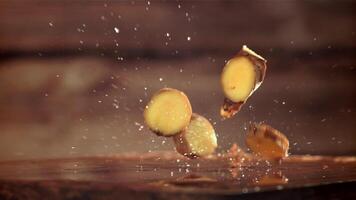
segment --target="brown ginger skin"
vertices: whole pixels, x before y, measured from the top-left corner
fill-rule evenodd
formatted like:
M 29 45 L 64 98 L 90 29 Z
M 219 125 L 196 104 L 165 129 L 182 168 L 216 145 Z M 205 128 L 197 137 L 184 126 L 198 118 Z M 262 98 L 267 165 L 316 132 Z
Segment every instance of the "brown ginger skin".
M 264 124 L 251 124 L 249 131 L 247 135 L 246 142 L 247 145 L 256 155 L 266 159 L 280 159 L 288 156 L 289 142 L 286 136 L 277 130 L 268 125 Z

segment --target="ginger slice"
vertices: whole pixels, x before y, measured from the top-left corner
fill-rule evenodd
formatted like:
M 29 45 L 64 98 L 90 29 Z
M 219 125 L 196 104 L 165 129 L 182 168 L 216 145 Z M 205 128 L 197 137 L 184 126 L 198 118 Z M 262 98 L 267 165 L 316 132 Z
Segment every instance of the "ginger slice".
M 220 113 L 223 118 L 229 118 L 235 115 L 239 111 L 241 107 L 252 94 L 261 84 L 264 79 L 265 74 L 267 66 L 266 65 L 266 60 L 254 52 L 244 45 L 238 54 L 227 62 L 223 69 L 221 76 L 221 83 L 225 98 L 223 106 L 221 108 Z
M 179 133 L 187 127 L 191 119 L 192 113 L 192 108 L 189 100 L 187 96 L 182 92 L 178 90 L 170 88 L 163 88 L 156 93 L 151 99 L 149 103 L 148 103 L 144 112 L 144 118 L 147 125 L 152 131 L 158 135 L 163 136 L 172 136 Z
M 285 135 L 280 132 L 272 127 L 265 124 L 251 124 L 249 131 L 247 135 L 246 142 L 247 146 L 257 155 L 263 158 L 270 159 L 279 159 L 288 156 L 289 142 Z
M 217 147 L 217 140 L 214 128 L 206 118 L 197 114 L 193 113 L 192 118 L 187 128 L 180 133 L 174 136 L 174 141 L 176 149 L 179 153 L 188 157 L 192 158 L 209 155 L 213 153 Z

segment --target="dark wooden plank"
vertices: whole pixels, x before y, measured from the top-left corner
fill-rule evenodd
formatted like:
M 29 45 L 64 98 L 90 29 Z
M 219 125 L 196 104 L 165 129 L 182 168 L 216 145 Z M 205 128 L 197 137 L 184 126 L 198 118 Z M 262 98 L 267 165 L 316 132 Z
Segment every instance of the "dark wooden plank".
M 286 189 L 281 191 L 270 191 L 238 195 L 234 194 L 223 195 L 225 194 L 207 194 L 202 193 L 198 194 L 194 193 L 165 192 L 144 190 L 139 191 L 125 187 L 124 185 L 115 184 L 95 184 L 87 182 L 65 181 L 33 181 L 29 182 L 13 181 L 0 181 L 0 198 L 7 200 L 15 200 L 26 199 L 30 200 L 45 199 L 58 200 L 62 199 L 85 200 L 89 199 L 94 200 L 104 199 L 108 200 L 125 199 L 134 199 L 177 200 L 195 200 L 240 199 L 263 200 L 272 200 L 276 199 L 293 200 L 301 200 L 318 199 L 322 200 L 329 199 L 355 199 L 354 189 L 356 186 L 356 182 L 339 183 L 303 188 Z
M 356 178 L 356 157 L 330 157 L 292 156 L 277 163 L 254 160 L 243 162 L 239 168 L 232 168 L 230 157 L 212 157 L 203 159 L 189 160 L 178 155 L 167 152 L 166 153 L 136 154 L 108 157 L 75 158 L 71 159 L 31 160 L 24 161 L 0 162 L 0 198 L 5 199 L 104 199 L 115 199 L 120 198 L 131 199 L 135 198 L 144 199 L 230 199 L 234 198 L 255 199 L 342 199 L 347 198 L 351 199 L 355 197 L 354 189 Z M 266 177 L 270 177 L 268 183 Z

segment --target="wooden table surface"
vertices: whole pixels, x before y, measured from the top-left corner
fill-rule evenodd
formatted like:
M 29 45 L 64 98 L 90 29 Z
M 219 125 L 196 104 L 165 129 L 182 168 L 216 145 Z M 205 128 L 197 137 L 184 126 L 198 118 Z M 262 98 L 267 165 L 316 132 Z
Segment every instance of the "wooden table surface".
M 356 44 L 355 1 L 283 1 L 279 0 L 263 1 L 149 1 L 55 1 L 37 0 L 25 1 L 1 0 L 0 8 L 0 160 L 39 159 L 61 157 L 102 156 L 113 155 L 132 151 L 143 152 L 162 150 L 175 150 L 171 140 L 155 136 L 145 127 L 142 112 L 152 95 L 162 87 L 171 87 L 184 91 L 190 99 L 194 112 L 201 114 L 211 121 L 218 136 L 219 148 L 216 152 L 222 152 L 235 142 L 244 147 L 245 128 L 252 122 L 264 122 L 283 132 L 290 141 L 290 153 L 295 154 L 332 155 L 356 155 L 356 127 L 354 122 L 356 118 Z M 268 68 L 265 81 L 252 96 L 234 119 L 222 121 L 218 111 L 224 98 L 220 84 L 220 73 L 227 60 L 237 53 L 244 43 L 268 60 Z
M 229 156 L 214 156 L 209 158 L 190 160 L 171 152 L 160 152 L 162 153 L 136 154 L 130 154 L 111 157 L 97 157 L 62 159 L 10 161 L 0 163 L 0 199 L 9 199 L 120 199 L 227 199 L 239 197 L 250 199 L 317 199 L 343 198 L 351 199 L 356 197 L 353 191 L 356 185 L 356 157 L 291 156 L 279 162 L 268 162 L 254 159 L 232 166 L 233 158 Z

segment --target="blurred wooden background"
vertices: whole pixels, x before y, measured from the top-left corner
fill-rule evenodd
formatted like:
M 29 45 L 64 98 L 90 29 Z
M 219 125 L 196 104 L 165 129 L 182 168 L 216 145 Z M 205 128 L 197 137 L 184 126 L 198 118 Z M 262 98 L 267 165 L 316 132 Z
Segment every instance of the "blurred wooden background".
M 244 145 L 245 126 L 251 121 L 264 121 L 285 133 L 291 141 L 291 153 L 326 154 L 356 154 L 356 82 L 355 57 L 356 37 L 356 1 L 297 1 L 287 0 L 259 1 L 43 1 L 19 1 L 1 0 L 0 8 L 0 160 L 11 159 L 61 157 L 91 155 L 105 155 L 131 151 L 170 150 L 174 147 L 169 139 L 159 138 L 149 132 L 143 124 L 142 111 L 152 93 L 165 86 L 181 89 L 189 95 L 194 111 L 207 116 L 215 126 L 219 137 L 220 151 L 224 151 L 234 142 Z M 267 78 L 262 86 L 249 100 L 237 117 L 231 120 L 221 121 L 218 114 L 219 106 L 223 99 L 219 83 L 219 76 L 224 62 L 238 51 L 244 43 L 268 59 Z

